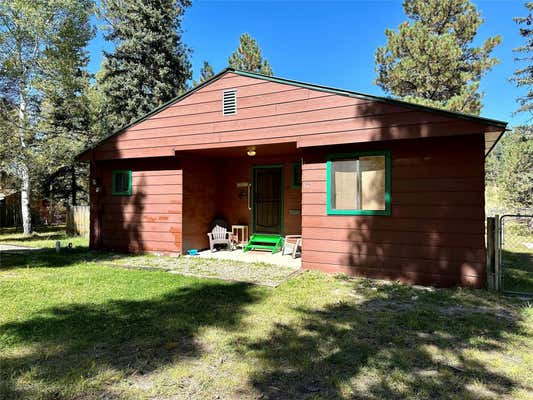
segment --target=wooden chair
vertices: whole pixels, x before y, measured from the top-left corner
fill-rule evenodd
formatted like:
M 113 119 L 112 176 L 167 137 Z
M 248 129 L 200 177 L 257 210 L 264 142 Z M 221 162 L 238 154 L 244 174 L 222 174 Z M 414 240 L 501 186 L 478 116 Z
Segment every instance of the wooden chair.
M 233 250 L 232 233 L 228 232 L 226 228 L 219 225 L 215 225 L 211 232 L 207 233 L 209 240 L 211 253 L 215 250 L 214 246 L 218 244 L 222 244 L 227 246 L 229 250 Z
M 291 252 L 292 258 L 296 258 L 296 254 L 299 247 L 301 251 L 302 241 L 302 236 L 300 235 L 286 235 L 284 239 L 284 243 L 282 251 L 282 255 L 286 255 L 286 251 L 288 248 Z

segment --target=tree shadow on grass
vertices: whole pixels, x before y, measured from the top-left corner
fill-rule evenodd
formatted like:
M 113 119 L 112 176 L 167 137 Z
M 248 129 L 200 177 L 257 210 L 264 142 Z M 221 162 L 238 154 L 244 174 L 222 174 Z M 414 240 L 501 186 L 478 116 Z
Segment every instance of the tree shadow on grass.
M 55 249 L 35 249 L 13 250 L 4 251 L 0 252 L 0 271 L 5 270 L 24 267 L 25 268 L 54 268 L 71 266 L 85 262 L 99 262 L 112 261 L 121 258 L 135 257 L 135 254 L 90 250 L 85 247 L 73 247 L 72 249 L 62 248 L 59 254 Z
M 502 284 L 505 291 L 519 292 L 533 294 L 533 252 L 504 250 L 502 253 L 502 271 L 503 273 Z
M 63 240 L 68 239 L 68 237 L 65 230 L 65 226 L 61 225 L 56 226 L 40 226 L 34 227 L 33 234 L 25 236 L 24 237 L 22 228 L 0 228 L 0 235 L 18 235 L 20 236 L 8 237 L 10 236 L 4 237 L 1 239 L 8 242 L 13 243 L 21 242 L 19 243 L 24 246 L 25 243 L 37 240 Z
M 134 301 L 116 300 L 101 304 L 73 304 L 44 310 L 37 316 L 31 319 L 7 323 L 0 327 L 0 336 L 6 349 L 19 345 L 32 350 L 21 355 L 0 355 L 0 398 L 10 399 L 34 397 L 63 398 L 60 388 L 67 384 L 73 387 L 84 382 L 90 386 L 82 392 L 82 397 L 105 392 L 106 387 L 99 387 L 95 376 L 103 370 L 121 371 L 126 374 L 144 375 L 181 359 L 200 356 L 204 351 L 196 337 L 200 329 L 210 326 L 214 326 L 229 330 L 238 329 L 244 312 L 243 307 L 260 299 L 259 295 L 250 285 L 242 283 L 203 283 L 192 284 L 154 299 Z M 29 377 L 43 386 L 25 385 L 16 382 L 20 377 L 23 382 Z M 106 393 L 105 398 L 115 398 Z
M 249 356 L 251 352 L 258 358 L 260 367 L 252 374 L 251 383 L 264 399 L 349 398 L 381 399 L 422 398 L 456 399 L 461 398 L 501 398 L 523 384 L 493 371 L 485 365 L 466 355 L 472 349 L 484 352 L 503 351 L 507 335 L 521 331 L 517 317 L 466 304 L 458 305 L 442 303 L 432 294 L 418 294 L 416 300 L 412 300 L 408 290 L 393 285 L 378 289 L 362 302 L 339 302 L 320 310 L 308 308 L 295 308 L 302 319 L 294 324 L 277 324 L 265 340 L 241 343 L 241 350 Z

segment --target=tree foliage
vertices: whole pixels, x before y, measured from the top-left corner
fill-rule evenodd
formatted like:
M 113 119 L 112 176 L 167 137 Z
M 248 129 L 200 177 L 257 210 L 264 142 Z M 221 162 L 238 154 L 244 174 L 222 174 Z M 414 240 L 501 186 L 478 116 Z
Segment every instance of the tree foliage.
M 273 71 L 267 59 L 263 58 L 261 50 L 256 40 L 247 33 L 245 33 L 240 36 L 240 42 L 238 48 L 232 53 L 228 59 L 229 66 L 236 69 L 257 73 L 269 76 L 273 76 Z
M 520 105 L 518 112 L 533 112 L 533 67 L 532 63 L 533 59 L 533 30 L 531 26 L 533 22 L 533 2 L 526 2 L 525 6 L 528 12 L 527 17 L 517 17 L 514 19 L 520 26 L 519 30 L 520 34 L 525 40 L 525 44 L 513 50 L 524 55 L 521 57 L 517 57 L 516 61 L 527 64 L 526 65 L 516 70 L 513 77 L 511 79 L 519 87 L 523 87 L 527 89 L 527 93 L 523 96 L 519 97 L 518 101 Z
M 488 38 L 480 47 L 474 47 L 472 43 L 483 20 L 475 6 L 468 0 L 405 0 L 403 6 L 409 21 L 401 23 L 397 31 L 386 29 L 387 44 L 377 49 L 375 56 L 377 76 L 376 83 L 387 92 L 404 99 L 426 105 L 474 114 L 480 113 L 482 94 L 478 91 L 481 77 L 497 63 L 497 59 L 491 56 L 491 52 L 502 41 L 499 36 Z
M 86 12 L 65 21 L 62 33 L 55 52 L 54 63 L 43 87 L 43 99 L 41 106 L 39 131 L 41 139 L 38 164 L 41 168 L 36 188 L 42 196 L 55 200 L 76 205 L 80 191 L 87 199 L 86 184 L 87 166 L 76 163 L 74 156 L 97 139 L 91 125 L 92 119 L 89 93 L 91 75 L 86 71 L 89 59 L 86 47 L 95 32 L 89 21 L 90 14 Z
M 500 194 L 504 205 L 513 208 L 533 208 L 533 128 L 530 126 L 516 127 L 512 132 L 505 135 L 500 141 L 500 155 L 498 160 L 500 164 L 496 181 L 500 190 Z
M 189 0 L 102 0 L 102 15 L 106 22 L 106 39 L 113 42 L 115 46 L 112 53 L 105 52 L 101 85 L 105 94 L 107 107 L 105 113 L 108 119 L 107 124 L 114 129 L 120 128 L 174 97 L 186 89 L 186 83 L 191 77 L 191 65 L 189 59 L 190 50 L 182 42 L 181 20 L 185 10 L 191 4 Z
M 208 80 L 214 76 L 214 72 L 212 66 L 206 61 L 204 61 L 202 68 L 200 72 L 200 83 L 203 83 Z
M 208 61 L 204 61 L 202 67 L 200 71 L 200 79 L 198 83 L 196 80 L 193 80 L 192 86 L 195 87 L 203 83 L 211 78 L 215 75 L 212 67 L 209 63 Z
M 2 166 L 7 172 L 20 179 L 21 204 L 24 233 L 29 234 L 31 230 L 29 199 L 32 189 L 32 184 L 38 179 L 39 163 L 45 153 L 45 144 L 55 134 L 51 131 L 43 132 L 41 126 L 43 119 L 52 116 L 41 110 L 46 99 L 52 99 L 51 94 L 58 89 L 58 76 L 65 80 L 71 80 L 72 65 L 77 63 L 78 49 L 84 47 L 90 35 L 83 27 L 83 21 L 87 21 L 92 4 L 90 0 L 50 0 L 44 1 L 0 0 L 0 103 L 3 122 L 0 130 L 2 137 L 0 144 L 3 153 Z

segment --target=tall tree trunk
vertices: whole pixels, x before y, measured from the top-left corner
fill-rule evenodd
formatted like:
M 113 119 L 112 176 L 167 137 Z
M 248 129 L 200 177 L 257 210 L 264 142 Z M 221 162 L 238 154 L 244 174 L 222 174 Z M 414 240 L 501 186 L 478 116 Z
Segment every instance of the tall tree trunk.
M 30 174 L 26 157 L 26 143 L 25 139 L 26 115 L 26 105 L 25 90 L 21 79 L 20 90 L 19 119 L 19 136 L 21 147 L 21 160 L 18 167 L 21 183 L 21 209 L 23 229 L 24 235 L 30 235 L 32 229 L 31 225 L 30 202 L 31 187 L 30 180 Z
M 23 234 L 27 235 L 31 234 L 32 228 L 31 224 L 30 203 L 31 184 L 30 183 L 29 170 L 25 164 L 21 164 L 19 168 L 19 172 L 21 180 L 21 207 L 23 230 Z

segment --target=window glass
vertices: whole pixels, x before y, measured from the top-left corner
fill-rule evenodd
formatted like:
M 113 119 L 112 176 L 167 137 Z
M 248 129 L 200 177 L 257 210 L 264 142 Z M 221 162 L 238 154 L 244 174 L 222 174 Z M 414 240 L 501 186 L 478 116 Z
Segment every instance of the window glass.
M 385 156 L 366 156 L 359 158 L 361 177 L 361 209 L 366 210 L 385 210 Z
M 384 152 L 381 154 L 363 154 L 343 155 L 338 158 L 334 156 L 328 163 L 328 191 L 327 206 L 329 214 L 373 214 L 390 215 L 389 179 L 388 175 L 388 153 Z
M 333 208 L 341 210 L 351 210 L 357 208 L 357 164 L 356 160 L 340 160 L 332 162 L 332 183 L 333 187 L 332 194 L 332 198 Z
M 112 188 L 112 194 L 117 195 L 131 195 L 131 171 L 113 171 L 112 182 L 113 187 Z

